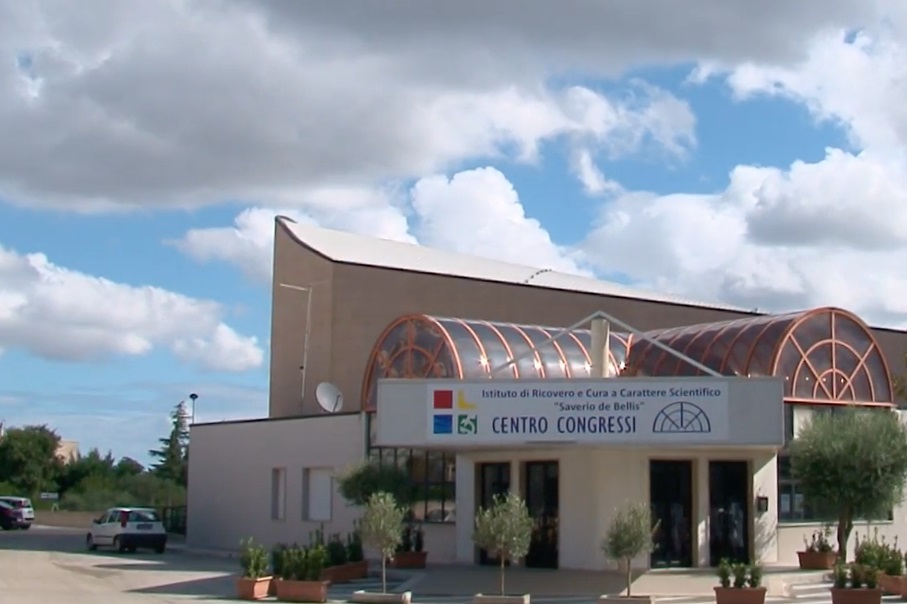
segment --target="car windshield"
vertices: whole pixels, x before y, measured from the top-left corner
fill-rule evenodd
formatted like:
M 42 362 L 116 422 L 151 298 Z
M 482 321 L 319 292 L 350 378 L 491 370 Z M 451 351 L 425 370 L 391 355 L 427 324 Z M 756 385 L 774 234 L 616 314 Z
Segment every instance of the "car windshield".
M 129 513 L 129 522 L 159 522 L 160 518 L 155 510 L 134 510 Z
M 32 507 L 32 502 L 28 499 L 22 499 L 17 502 L 17 507 L 22 508 L 28 508 Z
M 7 504 L 12 507 L 21 508 L 25 508 L 32 507 L 30 500 L 26 499 L 9 497 L 3 497 L 0 501 Z

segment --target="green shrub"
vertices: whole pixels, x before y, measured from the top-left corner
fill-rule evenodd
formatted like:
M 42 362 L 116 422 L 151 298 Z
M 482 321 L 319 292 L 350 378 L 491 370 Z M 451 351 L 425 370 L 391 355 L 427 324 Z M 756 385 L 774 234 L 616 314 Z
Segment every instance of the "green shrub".
M 262 546 L 255 544 L 251 538 L 241 541 L 241 553 L 239 559 L 243 577 L 255 579 L 268 576 L 269 572 L 269 558 L 267 550 Z

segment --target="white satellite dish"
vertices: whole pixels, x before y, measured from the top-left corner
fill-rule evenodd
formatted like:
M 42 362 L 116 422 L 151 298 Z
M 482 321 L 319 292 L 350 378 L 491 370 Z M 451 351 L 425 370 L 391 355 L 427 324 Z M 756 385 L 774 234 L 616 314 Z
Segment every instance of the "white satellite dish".
M 341 410 L 343 403 L 343 397 L 338 387 L 331 383 L 327 382 L 321 382 L 316 388 L 315 394 L 317 402 L 324 411 L 330 413 L 335 413 Z

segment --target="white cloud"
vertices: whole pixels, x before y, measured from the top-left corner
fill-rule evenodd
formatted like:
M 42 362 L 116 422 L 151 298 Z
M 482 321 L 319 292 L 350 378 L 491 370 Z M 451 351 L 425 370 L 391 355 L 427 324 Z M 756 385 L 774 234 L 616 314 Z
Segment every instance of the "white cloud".
M 184 360 L 212 370 L 241 371 L 260 366 L 263 360 L 263 352 L 255 338 L 241 336 L 221 321 L 224 311 L 218 303 L 192 298 L 156 287 L 127 285 L 56 266 L 43 254 L 21 255 L 0 246 L 0 348 L 20 348 L 43 358 L 72 361 L 93 361 L 113 355 L 145 355 L 157 347 L 169 349 Z

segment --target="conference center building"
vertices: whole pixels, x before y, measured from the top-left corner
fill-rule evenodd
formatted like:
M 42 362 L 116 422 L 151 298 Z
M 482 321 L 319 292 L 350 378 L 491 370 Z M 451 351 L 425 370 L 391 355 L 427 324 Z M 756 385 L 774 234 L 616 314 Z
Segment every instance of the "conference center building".
M 313 227 L 280 217 L 275 222 L 268 418 L 192 426 L 187 540 L 195 548 L 235 549 L 240 539 L 250 536 L 263 543 L 303 542 L 320 526 L 326 534 L 349 531 L 362 511 L 347 504 L 336 491 L 336 473 L 368 458 L 405 469 L 417 496 L 409 516 L 423 527 L 429 564 L 480 564 L 488 561 L 471 540 L 475 511 L 503 492 L 523 495 L 534 521 L 531 549 L 523 562 L 528 567 L 584 569 L 607 568 L 600 544 L 614 511 L 629 502 L 647 502 L 659 521 L 654 551 L 633 564 L 640 567 L 708 567 L 725 557 L 764 563 L 795 563 L 804 538 L 820 526 L 791 472 L 785 448 L 811 416 L 846 405 L 898 409 L 892 379 L 907 352 L 907 332 L 871 327 L 846 309 L 826 307 L 774 315 L 653 293 L 599 280 Z M 907 539 L 907 508 L 898 506 L 887 519 L 872 521 L 882 535 Z

